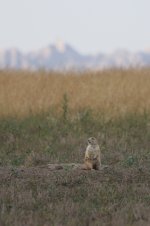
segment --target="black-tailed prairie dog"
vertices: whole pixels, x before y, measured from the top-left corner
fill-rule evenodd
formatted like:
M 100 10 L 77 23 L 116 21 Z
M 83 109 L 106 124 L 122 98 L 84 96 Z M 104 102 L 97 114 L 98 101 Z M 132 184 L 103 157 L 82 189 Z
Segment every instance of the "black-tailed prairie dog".
M 93 170 L 91 169 L 99 170 L 101 166 L 101 159 L 100 148 L 97 142 L 96 138 L 92 137 L 91 136 L 88 140 L 88 145 L 86 149 L 84 161 L 83 169 L 88 170 Z

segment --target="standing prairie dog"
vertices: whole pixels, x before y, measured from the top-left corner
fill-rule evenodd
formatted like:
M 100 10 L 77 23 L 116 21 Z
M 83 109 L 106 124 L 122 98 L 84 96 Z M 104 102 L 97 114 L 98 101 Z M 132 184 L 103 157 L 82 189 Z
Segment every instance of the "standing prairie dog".
M 92 137 L 91 136 L 88 140 L 88 145 L 86 149 L 84 161 L 84 164 L 83 169 L 87 170 L 96 169 L 94 170 L 99 170 L 101 166 L 101 159 L 100 152 L 100 148 L 97 142 L 96 138 Z

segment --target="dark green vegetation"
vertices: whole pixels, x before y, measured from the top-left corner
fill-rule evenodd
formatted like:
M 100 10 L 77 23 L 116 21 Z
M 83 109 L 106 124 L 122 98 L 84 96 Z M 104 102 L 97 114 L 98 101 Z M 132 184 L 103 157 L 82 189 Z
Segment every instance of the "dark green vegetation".
M 98 225 L 113 226 L 150 226 L 150 114 L 146 113 L 139 114 L 131 114 L 113 119 L 106 118 L 101 115 L 96 115 L 90 110 L 85 110 L 81 111 L 73 117 L 70 116 L 66 97 L 64 97 L 63 110 L 61 115 L 57 115 L 52 113 L 30 116 L 24 119 L 8 118 L 0 118 L 0 216 L 0 225 L 5 226 L 35 226 L 65 226 L 86 226 L 90 225 L 94 226 Z M 84 151 L 86 147 L 86 139 L 90 136 L 95 136 L 98 140 L 101 147 L 102 157 L 102 163 L 109 165 L 109 168 L 102 171 L 62 170 L 54 171 L 50 171 L 45 167 L 47 163 L 67 163 L 74 162 L 81 163 L 84 155 Z

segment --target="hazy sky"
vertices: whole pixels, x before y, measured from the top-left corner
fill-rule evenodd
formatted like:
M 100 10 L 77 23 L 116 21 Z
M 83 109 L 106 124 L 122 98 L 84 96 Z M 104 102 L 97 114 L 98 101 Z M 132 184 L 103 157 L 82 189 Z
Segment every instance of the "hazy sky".
M 133 51 L 150 48 L 150 0 L 0 0 L 0 48 L 16 47 L 24 51 L 26 51 L 41 48 L 53 43 L 58 39 L 60 39 L 70 44 L 78 50 L 83 53 L 111 52 L 116 49 L 121 48 L 126 48 Z

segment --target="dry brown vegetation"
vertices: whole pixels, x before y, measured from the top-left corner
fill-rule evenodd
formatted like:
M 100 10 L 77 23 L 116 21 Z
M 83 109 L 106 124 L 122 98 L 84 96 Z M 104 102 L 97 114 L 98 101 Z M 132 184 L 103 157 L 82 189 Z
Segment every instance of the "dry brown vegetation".
M 66 94 L 69 100 L 69 109 L 76 113 L 80 109 L 87 108 L 91 108 L 95 111 L 103 113 L 108 116 L 121 115 L 128 113 L 148 111 L 150 110 L 150 69 L 145 69 L 133 70 L 109 70 L 98 72 L 90 72 L 82 73 L 79 77 L 77 73 L 70 72 L 66 74 L 60 73 L 37 72 L 33 73 L 29 72 L 15 72 L 10 71 L 0 72 L 0 116 L 11 116 L 13 115 L 22 116 L 39 113 L 42 111 L 47 111 L 52 108 L 55 108 L 55 111 L 59 112 L 61 108 L 61 103 L 63 95 Z
M 88 72 L 79 74 L 71 72 L 67 74 L 50 72 L 0 71 L 0 77 L 0 226 L 89 226 L 150 226 L 150 220 L 150 104 L 150 69 L 131 70 L 110 70 L 98 72 Z M 78 169 L 71 170 L 67 167 L 58 170 L 50 171 L 47 164 L 72 163 L 72 162 L 82 164 L 87 138 L 95 135 L 100 146 L 102 154 L 102 164 L 109 166 L 102 171 L 85 171 Z
M 149 191 L 150 175 L 148 171 L 143 172 L 138 170 L 128 169 L 120 171 L 119 172 L 113 168 L 108 171 L 101 172 L 95 171 L 88 172 L 76 171 L 59 171 L 55 173 L 39 167 L 27 168 L 14 169 L 9 168 L 0 170 L 1 194 L 1 212 L 0 225 L 5 226 L 11 225 L 16 226 L 43 226 L 41 225 L 50 226 L 77 226 L 75 225 L 84 226 L 90 225 L 95 226 L 150 226 L 150 202 Z

